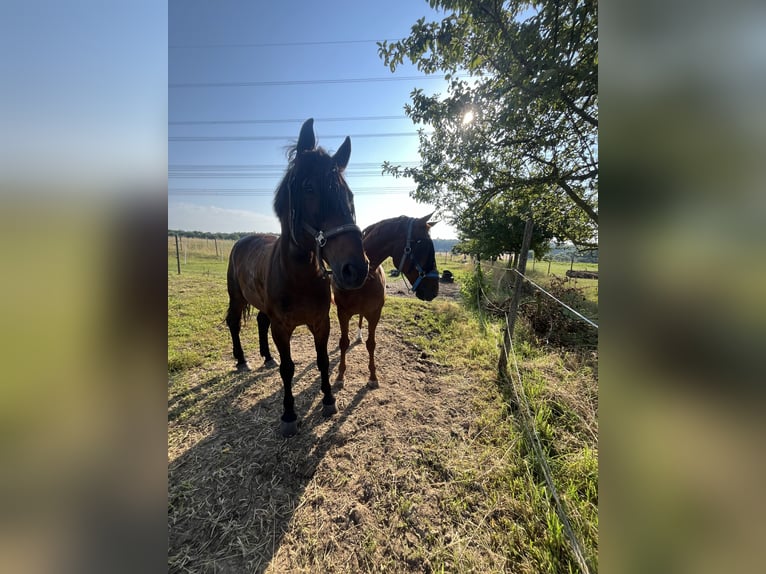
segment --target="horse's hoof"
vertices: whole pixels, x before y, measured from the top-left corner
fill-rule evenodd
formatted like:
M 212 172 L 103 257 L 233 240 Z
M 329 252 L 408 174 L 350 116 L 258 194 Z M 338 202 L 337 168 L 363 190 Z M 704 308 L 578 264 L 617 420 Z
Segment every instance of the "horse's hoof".
M 324 404 L 323 402 L 323 410 L 322 412 L 323 416 L 328 417 L 333 415 L 337 413 L 338 411 L 335 403 L 334 402 L 331 404 Z
M 241 372 L 251 371 L 246 361 L 242 363 L 238 363 L 236 366 L 236 371 Z
M 377 389 L 379 386 L 379 382 L 376 380 L 368 380 L 367 385 L 368 388 L 373 389 Z
M 282 421 L 280 421 L 281 433 L 284 438 L 288 438 L 293 436 L 297 434 L 298 430 L 298 425 L 297 420 L 289 422 Z
M 335 381 L 335 388 L 338 389 L 343 389 L 344 387 L 344 380 L 340 379 L 339 379 Z
M 263 367 L 266 368 L 272 368 L 277 366 L 277 365 L 276 361 L 272 358 L 273 359 L 266 360 L 264 363 Z

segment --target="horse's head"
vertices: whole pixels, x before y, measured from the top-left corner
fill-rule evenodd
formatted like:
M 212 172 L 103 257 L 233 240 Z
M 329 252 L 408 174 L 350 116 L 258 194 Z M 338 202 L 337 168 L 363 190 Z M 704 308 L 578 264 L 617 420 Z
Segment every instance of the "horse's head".
M 433 213 L 421 218 L 405 218 L 404 222 L 406 226 L 406 238 L 402 245 L 402 254 L 401 259 L 397 261 L 399 271 L 405 275 L 410 282 L 417 298 L 427 301 L 431 301 L 438 295 L 439 285 L 434 246 L 429 233 L 430 228 L 437 222 L 428 222 Z
M 316 252 L 318 266 L 325 272 L 324 261 L 328 263 L 332 271 L 333 280 L 341 289 L 353 289 L 361 287 L 364 283 L 368 272 L 368 261 L 363 249 L 361 231 L 356 225 L 353 195 L 342 174 L 349 161 L 351 148 L 348 136 L 333 156 L 317 145 L 313 129 L 313 119 L 309 119 L 303 125 L 286 175 L 277 191 L 274 203 L 275 211 L 281 222 L 282 234 L 301 249 Z

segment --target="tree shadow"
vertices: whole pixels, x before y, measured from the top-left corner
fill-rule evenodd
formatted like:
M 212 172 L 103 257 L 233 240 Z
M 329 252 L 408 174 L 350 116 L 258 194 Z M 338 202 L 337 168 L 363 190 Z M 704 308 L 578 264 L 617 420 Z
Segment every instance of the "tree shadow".
M 204 410 L 204 422 L 214 427 L 206 437 L 169 463 L 168 484 L 169 572 L 263 572 L 276 554 L 307 486 L 311 482 L 318 466 L 329 450 L 344 439 L 336 437 L 337 432 L 369 392 L 364 384 L 352 397 L 339 401 L 339 413 L 329 419 L 322 417 L 321 396 L 318 372 L 314 361 L 295 374 L 293 385 L 296 410 L 300 417 L 298 434 L 288 439 L 282 438 L 279 428 L 283 394 L 278 369 L 273 369 L 217 375 L 196 386 L 210 389 L 223 384 L 225 389 L 220 395 L 195 406 Z M 331 374 L 340 359 L 336 356 L 331 362 Z M 180 402 L 173 409 L 180 413 Z

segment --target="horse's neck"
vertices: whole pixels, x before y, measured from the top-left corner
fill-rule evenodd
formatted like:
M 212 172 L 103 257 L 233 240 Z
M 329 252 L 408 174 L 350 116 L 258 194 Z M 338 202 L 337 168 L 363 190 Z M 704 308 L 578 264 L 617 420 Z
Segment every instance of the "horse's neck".
M 364 240 L 364 249 L 370 261 L 370 268 L 375 269 L 385 260 L 390 256 L 394 260 L 394 264 L 398 266 L 402 254 L 402 250 L 397 248 L 397 234 L 394 230 L 386 228 L 379 228 L 369 235 Z
M 313 254 L 295 245 L 290 239 L 288 234 L 282 233 L 281 239 L 276 247 L 277 251 L 276 255 L 280 265 L 289 276 L 298 273 L 308 272 L 312 275 L 318 271 L 318 267 Z

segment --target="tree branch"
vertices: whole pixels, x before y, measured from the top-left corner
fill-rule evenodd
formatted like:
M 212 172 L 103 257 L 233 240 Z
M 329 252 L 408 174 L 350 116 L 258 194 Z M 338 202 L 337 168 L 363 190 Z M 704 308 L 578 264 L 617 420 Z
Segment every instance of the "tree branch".
M 583 210 L 594 223 L 598 224 L 598 214 L 591 205 L 579 196 L 563 178 L 559 178 L 556 182 L 565 192 L 575 204 Z

